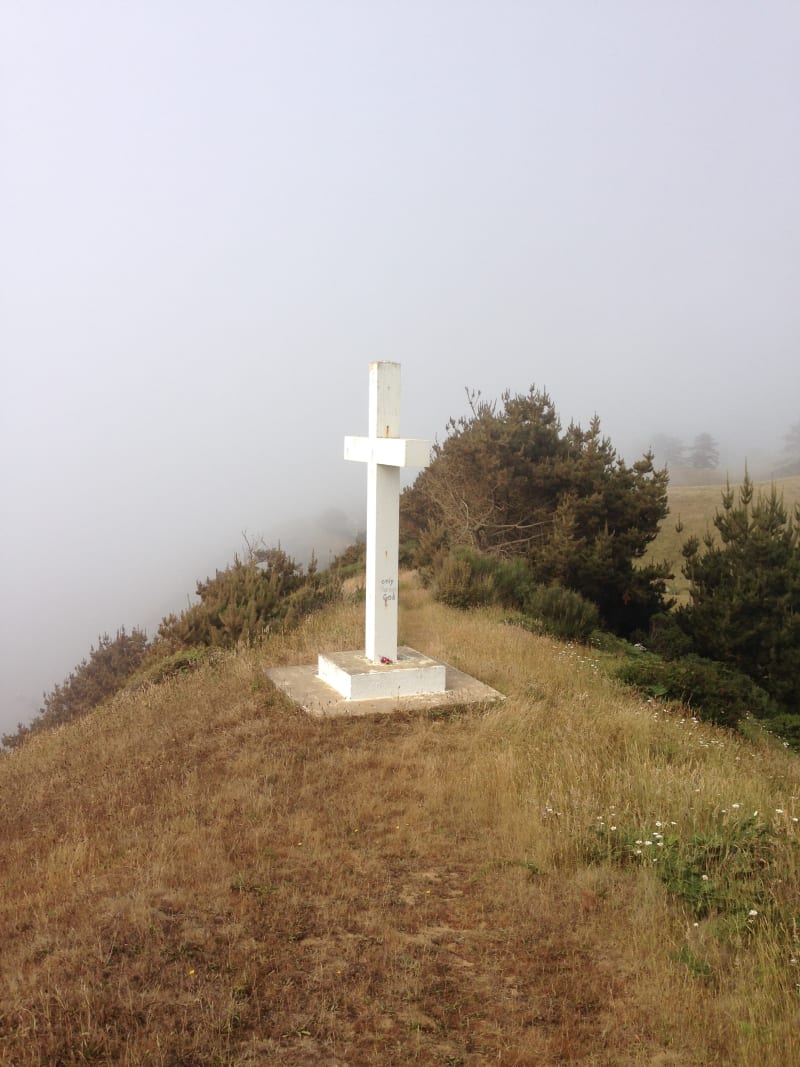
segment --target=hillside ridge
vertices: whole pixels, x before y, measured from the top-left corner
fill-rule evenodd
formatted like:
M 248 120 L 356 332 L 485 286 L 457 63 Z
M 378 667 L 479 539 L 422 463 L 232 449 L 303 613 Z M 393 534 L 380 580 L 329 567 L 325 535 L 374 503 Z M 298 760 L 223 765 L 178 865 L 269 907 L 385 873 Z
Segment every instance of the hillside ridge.
M 73 724 L 37 735 L 0 762 L 3 961 L 0 965 L 0 1062 L 19 1064 L 503 1064 L 786 1063 L 800 1060 L 794 942 L 787 916 L 800 913 L 795 829 L 800 812 L 798 760 L 767 739 L 750 742 L 639 697 L 608 678 L 601 653 L 510 627 L 497 609 L 461 613 L 437 604 L 407 576 L 400 601 L 403 638 L 506 693 L 504 706 L 437 715 L 400 714 L 335 722 L 310 720 L 273 690 L 263 675 L 267 664 L 308 662 L 318 650 L 357 646 L 363 622 L 361 605 L 346 599 L 308 617 L 294 633 L 273 635 L 259 646 L 218 652 L 193 673 L 125 693 Z M 700 878 L 696 840 L 704 836 L 740 856 L 734 879 L 704 852 L 708 881 Z M 698 901 L 690 893 L 710 883 L 716 893 Z M 673 863 L 673 878 L 663 876 L 656 860 Z

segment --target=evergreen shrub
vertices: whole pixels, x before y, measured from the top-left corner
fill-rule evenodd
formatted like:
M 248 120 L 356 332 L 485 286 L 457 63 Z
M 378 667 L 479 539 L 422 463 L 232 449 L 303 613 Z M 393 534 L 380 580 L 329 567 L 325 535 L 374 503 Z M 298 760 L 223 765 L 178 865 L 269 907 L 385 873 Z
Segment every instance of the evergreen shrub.
M 649 633 L 643 639 L 650 651 L 654 652 L 669 660 L 678 659 L 693 652 L 693 644 L 691 639 L 681 627 L 674 613 L 658 613 L 651 619 Z
M 233 647 L 240 641 L 252 641 L 271 628 L 294 625 L 303 615 L 316 609 L 333 597 L 340 586 L 338 578 L 329 572 L 318 572 L 314 558 L 306 571 L 282 550 L 273 548 L 256 551 L 245 561 L 236 557 L 233 564 L 197 585 L 197 594 L 201 601 L 178 615 L 169 615 L 162 620 L 158 633 L 158 640 L 162 648 L 172 651 L 188 647 Z
M 432 570 L 432 585 L 435 598 L 452 606 L 466 608 L 492 603 L 498 603 L 509 608 L 523 610 L 536 589 L 530 567 L 524 559 L 516 558 L 507 559 L 480 553 L 468 547 L 462 546 L 450 552 L 441 552 L 436 556 Z
M 789 747 L 796 751 L 800 751 L 800 715 L 784 713 L 772 717 L 767 725 L 770 731 L 788 743 Z
M 600 616 L 597 606 L 576 592 L 554 583 L 549 585 L 536 587 L 526 599 L 525 612 L 533 622 L 535 628 L 561 639 L 588 643 L 592 634 L 600 625 Z
M 529 563 L 523 558 L 503 558 L 480 553 L 468 547 L 461 546 L 451 552 L 438 554 L 433 571 L 432 586 L 435 599 L 463 610 L 493 603 L 521 612 L 527 628 L 563 639 L 587 643 L 593 631 L 600 627 L 600 614 L 596 605 L 580 594 L 557 583 L 542 585 L 536 583 Z
M 652 696 L 681 702 L 687 705 L 702 719 L 724 727 L 735 728 L 745 715 L 751 714 L 759 718 L 767 718 L 774 714 L 775 708 L 768 694 L 743 674 L 724 665 L 695 655 L 690 655 L 676 661 L 668 661 L 652 653 L 641 653 L 625 662 L 616 674 L 618 678 Z
M 496 592 L 491 561 L 468 550 L 456 550 L 443 557 L 434 571 L 433 582 L 433 594 L 436 599 L 451 606 L 463 609 L 484 605 L 494 601 Z
M 364 574 L 366 565 L 366 541 L 358 540 L 342 551 L 332 562 L 329 569 L 342 580 Z

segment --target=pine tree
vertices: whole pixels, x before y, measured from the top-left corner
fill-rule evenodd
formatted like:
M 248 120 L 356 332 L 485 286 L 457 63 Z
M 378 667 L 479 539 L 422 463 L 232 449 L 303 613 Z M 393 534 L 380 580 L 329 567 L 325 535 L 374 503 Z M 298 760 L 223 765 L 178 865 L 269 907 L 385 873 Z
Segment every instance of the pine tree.
M 784 451 L 794 458 L 800 458 L 800 421 L 797 421 L 784 436 L 785 442 Z
M 681 439 L 667 434 L 660 433 L 655 435 L 652 441 L 652 451 L 658 462 L 671 467 L 679 467 L 687 464 L 687 447 Z
M 633 565 L 644 555 L 667 511 L 667 472 L 654 470 L 652 453 L 629 467 L 618 455 L 595 417 L 586 431 L 574 423 L 564 431 L 549 394 L 532 388 L 527 395 L 503 394 L 502 409 L 471 394 L 471 415 L 448 423 L 449 437 L 434 449 L 433 461 L 404 495 L 402 507 L 404 534 L 421 546 L 434 543 L 441 548 L 464 546 L 486 555 L 526 559 L 537 582 L 557 582 L 596 602 L 608 626 L 623 633 L 646 626 L 652 613 L 662 608 L 667 566 Z M 431 562 L 418 555 L 418 564 Z
M 688 455 L 689 466 L 695 469 L 708 470 L 716 469 L 719 464 L 719 457 L 718 444 L 710 434 L 702 433 L 696 436 Z
M 789 429 L 784 436 L 784 445 L 783 450 L 785 458 L 778 468 L 779 474 L 790 476 L 796 474 L 800 474 L 800 420 Z
M 800 711 L 800 508 L 796 508 L 794 517 L 789 516 L 782 497 L 773 486 L 768 494 L 756 493 L 748 474 L 736 495 L 729 483 L 722 494 L 722 507 L 713 518 L 720 542 L 710 533 L 704 538 L 704 551 L 698 538 L 691 537 L 683 546 L 684 574 L 691 582 L 691 604 L 677 613 L 678 621 L 700 654 L 731 665 L 749 676 L 790 712 Z

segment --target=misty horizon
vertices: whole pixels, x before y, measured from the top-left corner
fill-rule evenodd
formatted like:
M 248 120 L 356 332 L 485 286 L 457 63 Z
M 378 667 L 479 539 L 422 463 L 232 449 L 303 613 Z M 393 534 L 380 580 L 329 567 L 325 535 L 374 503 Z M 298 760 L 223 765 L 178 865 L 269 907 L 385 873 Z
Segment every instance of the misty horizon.
M 26 723 L 37 714 L 47 693 L 63 682 L 105 635 L 113 636 L 119 631 L 137 629 L 146 633 L 150 639 L 156 634 L 161 620 L 171 613 L 178 614 L 198 601 L 195 585 L 247 554 L 248 545 L 262 544 L 271 547 L 280 547 L 305 568 L 315 556 L 321 567 L 325 567 L 348 546 L 364 537 L 366 488 L 364 484 L 361 501 L 358 492 L 353 493 L 347 510 L 333 506 L 315 515 L 288 517 L 263 529 L 241 529 L 228 546 L 219 546 L 219 557 L 198 562 L 199 569 L 187 581 L 188 569 L 177 567 L 171 587 L 162 598 L 153 590 L 153 603 L 133 619 L 128 617 L 113 621 L 113 610 L 107 610 L 102 623 L 95 627 L 96 633 L 89 624 L 81 636 L 67 644 L 59 657 L 57 648 L 49 650 L 54 662 L 62 662 L 64 666 L 43 679 L 39 691 L 29 687 L 27 692 L 19 692 L 3 710 L 8 721 L 2 724 L 6 732 L 19 722 Z M 742 479 L 723 458 L 732 454 L 732 449 L 723 445 L 717 471 L 708 474 L 719 479 L 724 471 L 734 483 Z M 746 456 L 736 456 L 734 466 L 739 466 L 743 476 L 745 461 L 756 481 L 772 477 Z M 650 448 L 649 444 L 624 456 L 627 462 L 632 462 Z M 411 484 L 416 473 L 403 472 L 404 484 Z M 181 585 L 187 586 L 183 593 L 177 592 Z M 87 615 L 91 614 L 91 605 L 87 605 Z M 693 438 L 686 438 L 687 445 Z
M 94 0 L 46 9 L 12 0 L 0 12 L 2 166 L 0 170 L 0 435 L 4 601 L 0 732 L 31 716 L 102 634 L 136 626 L 153 633 L 163 615 L 182 610 L 200 580 L 232 561 L 246 531 L 297 554 L 315 547 L 322 562 L 347 529 L 363 529 L 365 473 L 342 459 L 342 438 L 366 431 L 367 364 L 384 359 L 403 364 L 403 434 L 442 441 L 448 419 L 467 412 L 466 387 L 492 399 L 535 386 L 548 390 L 565 425 L 600 416 L 603 431 L 629 462 L 658 436 L 713 435 L 733 481 L 776 471 L 785 434 L 800 418 L 798 172 L 800 168 L 800 7 L 788 3 L 669 6 L 562 4 L 261 5 L 115 8 Z

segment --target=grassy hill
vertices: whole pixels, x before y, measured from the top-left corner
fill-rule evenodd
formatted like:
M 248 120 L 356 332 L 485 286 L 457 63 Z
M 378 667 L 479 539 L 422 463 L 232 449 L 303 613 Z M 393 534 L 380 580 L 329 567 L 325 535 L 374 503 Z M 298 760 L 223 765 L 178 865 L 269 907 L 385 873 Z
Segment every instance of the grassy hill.
M 646 560 L 658 560 L 667 559 L 673 567 L 675 577 L 668 587 L 673 595 L 677 595 L 680 601 L 688 600 L 688 583 L 681 573 L 681 546 L 693 533 L 701 539 L 708 530 L 715 532 L 713 525 L 714 514 L 721 505 L 721 492 L 724 488 L 724 484 L 702 485 L 670 485 L 669 492 L 670 512 L 647 555 Z M 790 508 L 800 501 L 800 475 L 777 480 L 774 484 L 783 493 L 786 506 Z M 756 490 L 769 491 L 772 482 L 755 483 Z M 684 528 L 680 534 L 675 528 L 679 519 Z M 732 486 L 738 486 L 739 482 L 732 482 Z
M 435 603 L 407 577 L 401 600 L 402 640 L 481 678 L 508 695 L 502 706 L 348 720 L 312 721 L 274 691 L 263 675 L 267 664 L 313 661 L 317 651 L 359 646 L 363 608 L 345 600 L 312 616 L 292 636 L 273 636 L 259 648 L 219 654 L 192 674 L 123 695 L 78 722 L 37 736 L 0 761 L 0 1064 L 274 1065 L 549 1065 L 781 1065 L 800 1062 L 800 873 L 797 850 L 800 809 L 800 761 L 766 738 L 752 743 L 640 698 L 609 680 L 599 653 L 530 635 L 490 611 L 459 613 Z

